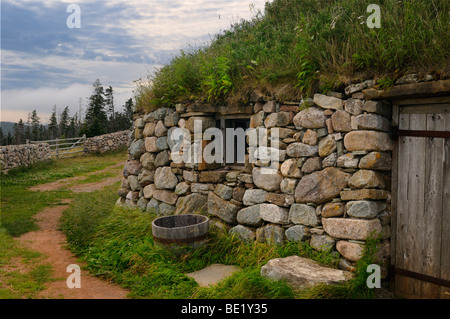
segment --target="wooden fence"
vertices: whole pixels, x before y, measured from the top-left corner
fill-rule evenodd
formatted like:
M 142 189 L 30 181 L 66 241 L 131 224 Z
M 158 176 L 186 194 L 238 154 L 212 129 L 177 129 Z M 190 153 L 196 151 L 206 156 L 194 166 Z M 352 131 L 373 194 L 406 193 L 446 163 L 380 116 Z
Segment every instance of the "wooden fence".
M 73 138 L 60 139 L 41 141 L 30 141 L 31 144 L 46 143 L 50 145 L 50 151 L 52 157 L 61 158 L 67 158 L 82 155 L 85 153 L 84 146 L 86 139 L 86 134 L 81 137 Z

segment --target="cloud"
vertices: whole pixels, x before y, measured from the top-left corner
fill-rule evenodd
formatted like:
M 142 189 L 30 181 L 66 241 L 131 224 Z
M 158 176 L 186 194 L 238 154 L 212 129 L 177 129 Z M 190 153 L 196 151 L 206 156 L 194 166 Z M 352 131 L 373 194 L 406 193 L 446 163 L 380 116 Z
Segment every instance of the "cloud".
M 259 8 L 263 8 L 265 0 L 158 0 L 2 0 L 2 32 L 1 36 L 2 54 L 1 62 L 2 66 L 2 117 L 13 118 L 14 110 L 29 112 L 38 107 L 38 113 L 48 114 L 54 104 L 61 106 L 69 105 L 74 112 L 78 105 L 78 97 L 85 98 L 90 95 L 92 82 L 99 77 L 103 85 L 112 85 L 123 101 L 131 96 L 135 79 L 144 78 L 157 67 L 169 62 L 173 55 L 190 45 L 194 47 L 204 45 L 210 40 L 210 36 L 229 28 L 230 24 L 238 22 L 240 18 L 249 18 L 253 15 L 248 6 L 253 3 Z M 70 3 L 77 3 L 81 9 L 81 29 L 69 29 L 66 25 L 66 19 L 70 14 L 65 11 Z
M 2 91 L 2 102 L 1 121 L 17 121 L 21 118 L 26 122 L 29 111 L 36 110 L 38 115 L 41 119 L 41 123 L 47 123 L 51 114 L 53 105 L 56 105 L 60 112 L 68 105 L 72 116 L 79 111 L 80 101 L 82 108 L 83 116 L 88 102 L 88 98 L 92 93 L 92 85 L 88 85 L 77 83 L 63 88 L 45 87 L 34 89 L 11 89 Z M 131 88 L 125 89 L 114 89 L 115 110 L 119 111 L 127 99 L 131 98 L 130 94 Z M 106 87 L 108 84 L 101 83 Z
M 21 87 L 26 87 L 35 88 L 43 86 L 58 87 L 65 87 L 73 83 L 91 84 L 97 78 L 113 86 L 130 86 L 134 80 L 144 76 L 147 72 L 146 67 L 151 67 L 154 65 L 146 65 L 138 63 L 102 60 L 103 59 L 94 59 L 86 60 L 82 58 L 52 55 L 46 56 L 41 56 L 38 60 L 32 53 L 20 53 L 4 50 L 2 53 L 2 59 L 5 63 L 2 73 L 2 82 L 3 88 L 10 89 L 15 88 L 7 84 L 15 78 L 23 82 Z

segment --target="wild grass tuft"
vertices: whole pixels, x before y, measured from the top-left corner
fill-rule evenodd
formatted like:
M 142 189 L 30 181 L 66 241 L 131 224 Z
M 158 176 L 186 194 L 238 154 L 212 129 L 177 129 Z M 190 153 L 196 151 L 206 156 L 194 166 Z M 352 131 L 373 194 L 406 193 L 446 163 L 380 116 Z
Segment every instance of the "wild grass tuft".
M 367 239 L 365 243 L 362 257 L 356 264 L 356 270 L 353 279 L 341 284 L 333 285 L 317 285 L 299 292 L 299 298 L 310 299 L 370 299 L 374 298 L 375 293 L 374 289 L 368 287 L 367 280 L 370 274 L 367 271 L 368 266 L 372 264 L 377 264 L 376 257 L 379 250 L 380 238 L 381 237 L 372 235 Z
M 149 77 L 149 82 L 138 85 L 136 97 L 138 109 L 150 111 L 156 107 L 172 106 L 179 102 L 194 101 L 236 104 L 246 103 L 249 93 L 255 88 L 275 98 L 294 99 L 308 96 L 313 92 L 329 89 L 334 82 L 348 84 L 353 79 L 382 78 L 388 76 L 400 76 L 406 72 L 430 72 L 438 77 L 448 77 L 450 44 L 448 37 L 450 26 L 450 6 L 447 0 L 411 1 L 385 0 L 379 4 L 381 11 L 381 28 L 368 28 L 366 21 L 371 13 L 367 13 L 368 2 L 364 0 L 275 0 L 267 3 L 263 12 L 255 10 L 253 18 L 230 25 L 230 29 L 214 36 L 210 44 L 200 48 L 182 51 L 168 64 Z

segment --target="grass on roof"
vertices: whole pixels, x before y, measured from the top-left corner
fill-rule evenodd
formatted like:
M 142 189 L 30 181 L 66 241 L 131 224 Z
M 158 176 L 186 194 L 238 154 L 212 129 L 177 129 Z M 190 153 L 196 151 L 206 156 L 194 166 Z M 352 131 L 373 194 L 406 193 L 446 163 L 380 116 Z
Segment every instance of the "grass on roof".
M 377 79 L 385 82 L 397 78 L 406 73 L 432 74 L 435 79 L 448 77 L 449 64 L 450 5 L 447 0 L 387 0 L 379 1 L 381 28 L 368 28 L 367 21 L 374 11 L 367 11 L 370 0 L 274 0 L 267 3 L 263 12 L 255 11 L 252 20 L 243 20 L 231 26 L 228 30 L 214 36 L 208 46 L 183 50 L 168 64 L 148 76 L 147 81 L 137 81 L 136 98 L 137 109 L 150 111 L 158 107 L 167 106 L 173 107 L 177 103 L 196 101 L 218 104 L 241 105 L 247 103 L 249 94 L 256 89 L 263 93 L 281 100 L 298 99 L 319 91 L 325 92 L 331 89 L 341 89 L 352 81 L 367 79 Z

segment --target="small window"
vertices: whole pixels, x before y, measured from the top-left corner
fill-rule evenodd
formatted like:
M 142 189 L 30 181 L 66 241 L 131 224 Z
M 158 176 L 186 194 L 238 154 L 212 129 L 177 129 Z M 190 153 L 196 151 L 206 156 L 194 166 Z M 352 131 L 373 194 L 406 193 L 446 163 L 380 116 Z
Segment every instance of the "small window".
M 250 118 L 224 118 L 219 120 L 220 122 L 220 127 L 223 133 L 224 139 L 224 166 L 233 169 L 242 169 L 245 165 L 245 155 L 248 154 L 248 145 L 246 139 L 245 132 L 250 126 Z

